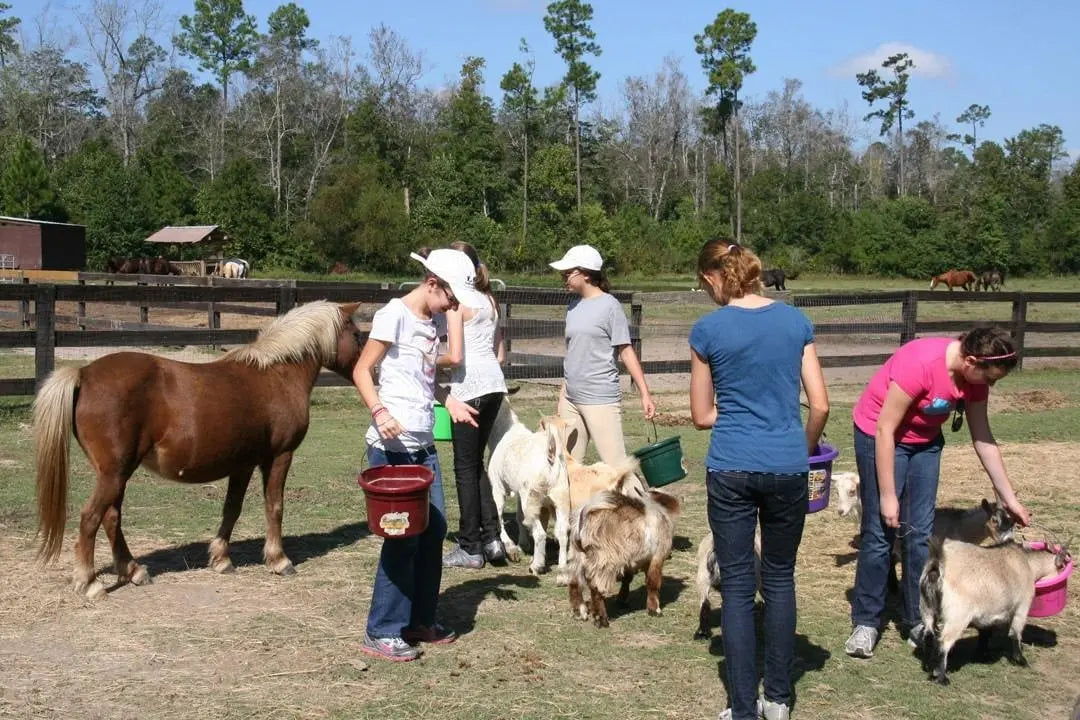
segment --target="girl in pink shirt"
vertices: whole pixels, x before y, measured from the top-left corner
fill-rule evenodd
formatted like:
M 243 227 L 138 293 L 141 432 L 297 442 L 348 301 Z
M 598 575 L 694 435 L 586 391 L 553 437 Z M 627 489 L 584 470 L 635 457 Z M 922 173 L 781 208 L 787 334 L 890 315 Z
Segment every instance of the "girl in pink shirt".
M 1004 508 L 1022 525 L 1030 524 L 1030 515 L 1014 493 L 987 418 L 989 388 L 1017 365 L 1017 352 L 1009 334 L 997 328 L 977 328 L 954 340 L 947 338 L 921 338 L 905 344 L 876 372 L 853 409 L 855 450 L 863 509 L 860 546 L 852 604 L 853 631 L 844 648 L 849 656 L 864 658 L 872 657 L 885 607 L 887 579 L 896 532 L 902 522 L 903 628 L 912 647 L 921 644 L 923 629 L 919 619 L 919 579 L 928 554 L 928 543 L 932 530 L 944 437 L 940 428 L 954 414 L 953 430 L 958 430 L 965 413 L 973 446 Z

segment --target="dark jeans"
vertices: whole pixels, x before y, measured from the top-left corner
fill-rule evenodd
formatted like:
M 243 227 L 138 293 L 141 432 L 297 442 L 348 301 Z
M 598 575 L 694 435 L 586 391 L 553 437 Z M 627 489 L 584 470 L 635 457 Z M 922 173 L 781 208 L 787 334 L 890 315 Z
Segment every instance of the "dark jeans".
M 430 491 L 429 521 L 426 530 L 418 536 L 398 539 L 384 539 L 379 558 L 367 623 L 367 633 L 374 638 L 401 637 L 403 628 L 419 626 L 432 626 L 436 621 L 436 611 L 442 571 L 442 542 L 446 532 L 444 497 L 441 474 L 437 455 L 434 447 L 414 453 L 402 452 L 389 452 L 369 446 L 367 453 L 370 466 L 412 464 L 422 464 L 432 469 L 435 479 Z
M 484 452 L 498 414 L 504 395 L 500 393 L 492 393 L 468 401 L 469 405 L 480 411 L 476 419 L 478 428 L 465 423 L 453 423 L 452 434 L 455 478 L 460 515 L 457 543 L 467 552 L 474 555 L 481 554 L 483 544 L 500 538 L 499 517 L 494 503 L 490 481 L 484 468 Z
M 708 518 L 713 535 L 716 558 L 721 577 L 722 613 L 722 635 L 727 673 L 729 698 L 734 720 L 755 720 L 758 677 L 756 666 L 756 637 L 753 612 L 756 587 L 754 544 L 755 528 L 760 518 L 762 541 L 761 579 L 764 602 L 764 696 L 774 702 L 791 705 L 791 673 L 794 656 L 796 617 L 794 570 L 808 506 L 807 473 L 785 474 L 753 473 L 709 470 L 707 474 Z
M 920 621 L 919 579 L 928 557 L 928 542 L 933 529 L 941 456 L 944 439 L 940 434 L 935 441 L 925 444 L 897 443 L 894 470 L 896 490 L 900 503 L 900 521 L 903 609 L 902 623 L 909 628 Z M 875 438 L 863 432 L 856 426 L 853 431 L 857 469 L 860 477 L 860 494 L 862 505 L 861 534 L 851 612 L 852 624 L 880 628 L 886 604 L 887 584 L 892 550 L 897 533 L 896 529 L 885 527 L 881 517 L 875 457 Z

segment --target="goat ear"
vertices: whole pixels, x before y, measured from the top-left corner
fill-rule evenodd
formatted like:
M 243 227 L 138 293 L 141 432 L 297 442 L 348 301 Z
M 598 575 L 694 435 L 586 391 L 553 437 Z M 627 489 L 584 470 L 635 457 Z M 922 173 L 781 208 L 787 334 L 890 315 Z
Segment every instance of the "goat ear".
M 571 430 L 566 439 L 566 447 L 568 452 L 575 447 L 577 441 L 579 430 L 575 428 Z
M 547 461 L 549 466 L 554 466 L 556 463 L 558 455 L 558 450 L 557 433 L 551 432 L 549 430 L 548 434 Z
M 983 498 L 981 504 L 983 510 L 989 517 L 993 512 L 993 508 L 987 499 Z

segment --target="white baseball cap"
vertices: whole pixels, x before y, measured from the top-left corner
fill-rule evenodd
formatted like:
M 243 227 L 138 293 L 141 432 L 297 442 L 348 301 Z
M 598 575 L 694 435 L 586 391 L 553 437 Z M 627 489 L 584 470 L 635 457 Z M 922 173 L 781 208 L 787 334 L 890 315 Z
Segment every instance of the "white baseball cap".
M 590 245 L 578 245 L 569 249 L 560 260 L 548 264 L 553 268 L 562 271 L 580 268 L 598 272 L 602 270 L 603 260 L 598 251 Z
M 472 262 L 464 252 L 446 248 L 431 251 L 426 258 L 411 252 L 410 257 L 418 261 L 430 272 L 448 284 L 454 296 L 461 305 L 474 308 L 482 308 L 487 302 L 482 293 L 475 289 L 475 268 Z

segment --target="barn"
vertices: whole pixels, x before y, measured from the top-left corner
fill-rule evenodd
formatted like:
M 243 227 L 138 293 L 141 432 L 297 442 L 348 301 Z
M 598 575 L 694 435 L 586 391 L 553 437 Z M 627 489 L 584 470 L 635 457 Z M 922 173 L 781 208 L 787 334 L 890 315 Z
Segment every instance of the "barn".
M 164 249 L 164 254 L 172 258 L 173 264 L 180 268 L 184 275 L 202 276 L 213 272 L 220 261 L 222 247 L 231 237 L 218 225 L 206 226 L 166 226 L 145 239 L 146 243 L 155 245 Z
M 0 216 L 0 254 L 3 258 L 5 267 L 22 270 L 84 270 L 86 263 L 86 229 L 83 225 Z

